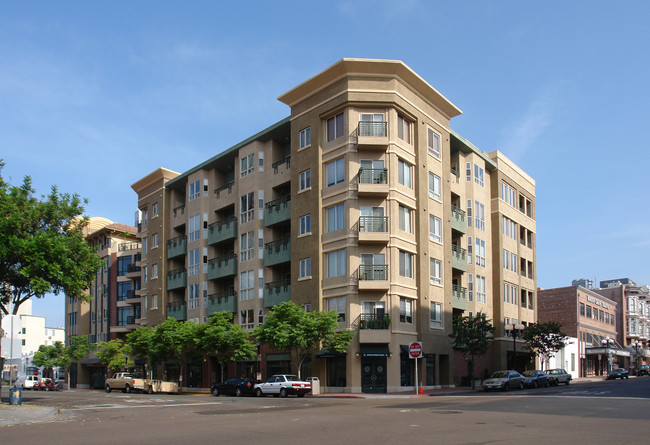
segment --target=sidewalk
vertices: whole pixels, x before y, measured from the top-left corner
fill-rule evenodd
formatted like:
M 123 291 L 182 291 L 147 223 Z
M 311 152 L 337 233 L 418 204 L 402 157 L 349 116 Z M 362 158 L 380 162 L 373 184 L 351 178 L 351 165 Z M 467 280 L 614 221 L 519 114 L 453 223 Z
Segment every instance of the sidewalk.
M 24 424 L 51 420 L 59 416 L 60 412 L 60 408 L 51 407 L 29 406 L 15 406 L 9 405 L 3 402 L 0 406 L 0 428 L 12 425 Z

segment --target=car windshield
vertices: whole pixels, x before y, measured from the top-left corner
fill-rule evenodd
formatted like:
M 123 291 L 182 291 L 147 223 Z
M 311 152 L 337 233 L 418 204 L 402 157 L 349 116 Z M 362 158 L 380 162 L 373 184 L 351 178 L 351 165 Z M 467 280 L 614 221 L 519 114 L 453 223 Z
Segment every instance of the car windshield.
M 537 375 L 537 372 L 535 371 L 525 371 L 523 374 L 524 376 L 529 377 L 533 377 Z
M 287 375 L 285 376 L 287 381 L 300 381 L 300 379 L 295 375 Z
M 494 372 L 491 377 L 494 378 L 504 378 L 508 376 L 508 375 L 507 371 L 496 371 L 498 372 Z
M 560 370 L 551 370 L 546 372 L 548 373 L 546 374 L 559 374 L 560 372 Z

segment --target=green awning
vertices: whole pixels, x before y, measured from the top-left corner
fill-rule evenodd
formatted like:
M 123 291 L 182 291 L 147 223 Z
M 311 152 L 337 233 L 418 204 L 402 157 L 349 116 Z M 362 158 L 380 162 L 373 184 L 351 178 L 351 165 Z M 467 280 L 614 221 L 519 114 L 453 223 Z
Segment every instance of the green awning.
M 332 358 L 345 356 L 347 354 L 334 351 L 330 351 L 326 349 L 322 349 L 316 353 L 316 357 L 319 358 Z
M 387 344 L 360 344 L 360 357 L 390 357 L 391 355 L 390 351 Z
M 266 354 L 266 361 L 290 361 L 291 359 L 290 354 L 286 353 L 268 353 L 270 354 Z

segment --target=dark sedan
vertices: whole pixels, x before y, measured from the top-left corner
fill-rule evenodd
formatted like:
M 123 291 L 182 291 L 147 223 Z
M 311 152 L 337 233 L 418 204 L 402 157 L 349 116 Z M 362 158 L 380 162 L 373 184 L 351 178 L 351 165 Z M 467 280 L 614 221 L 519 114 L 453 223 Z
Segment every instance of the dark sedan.
M 616 369 L 615 369 L 606 376 L 608 380 L 612 379 L 613 380 L 618 378 L 623 379 L 628 379 L 629 377 L 629 372 L 626 370 L 622 368 L 618 368 Z
M 250 395 L 254 394 L 253 389 L 255 384 L 251 381 L 242 379 L 238 377 L 227 378 L 224 382 L 212 384 L 211 392 L 214 396 L 225 395 L 234 395 L 238 397 L 245 395 Z
M 525 377 L 524 384 L 527 387 L 531 388 L 546 387 L 550 387 L 549 377 L 543 371 L 537 370 L 524 371 L 523 376 Z

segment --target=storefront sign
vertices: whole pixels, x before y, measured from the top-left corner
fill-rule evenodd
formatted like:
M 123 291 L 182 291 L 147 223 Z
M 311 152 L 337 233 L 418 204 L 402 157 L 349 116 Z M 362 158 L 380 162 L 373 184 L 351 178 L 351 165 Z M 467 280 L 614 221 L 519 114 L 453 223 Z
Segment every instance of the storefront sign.
M 598 305 L 604 308 L 605 309 L 609 309 L 609 305 L 608 304 L 597 299 L 591 296 L 587 295 L 587 301 L 594 304 Z

